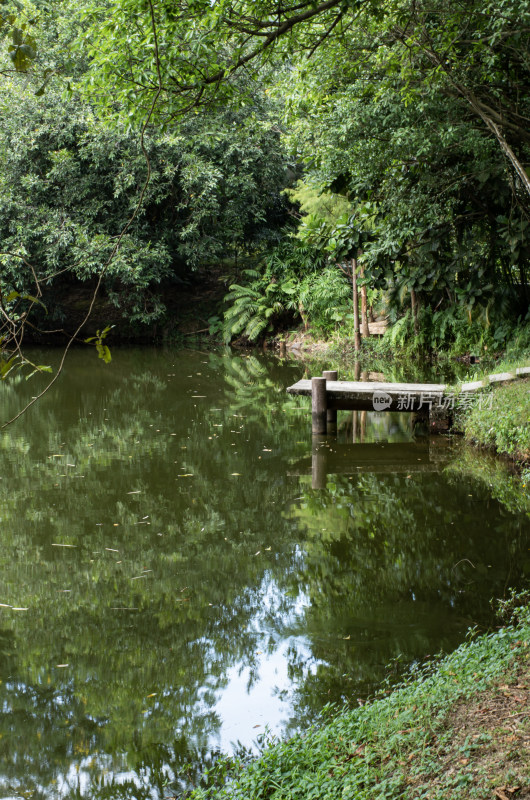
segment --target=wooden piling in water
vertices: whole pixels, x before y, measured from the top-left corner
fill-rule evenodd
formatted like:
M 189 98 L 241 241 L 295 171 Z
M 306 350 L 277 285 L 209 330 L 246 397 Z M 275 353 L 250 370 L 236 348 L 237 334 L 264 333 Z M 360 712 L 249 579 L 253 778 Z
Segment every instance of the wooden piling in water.
M 337 411 L 333 409 L 327 408 L 327 434 L 337 434 Z M 323 372 L 323 377 L 327 380 L 334 381 L 338 380 L 338 370 L 328 370 Z
M 312 377 L 311 382 L 312 414 L 312 431 L 313 435 L 326 435 L 327 431 L 327 408 L 326 381 L 326 377 Z

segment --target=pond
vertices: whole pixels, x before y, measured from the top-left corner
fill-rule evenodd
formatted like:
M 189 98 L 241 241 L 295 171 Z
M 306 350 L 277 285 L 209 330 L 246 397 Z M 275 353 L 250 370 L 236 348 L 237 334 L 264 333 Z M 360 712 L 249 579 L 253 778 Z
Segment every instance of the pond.
M 0 793 L 3 798 L 173 797 L 192 784 L 218 752 L 253 747 L 265 734 L 287 736 L 313 722 L 326 702 L 362 702 L 393 669 L 458 645 L 470 626 L 492 623 L 491 598 L 504 595 L 508 586 L 520 586 L 530 572 L 530 517 L 523 510 L 510 510 L 477 474 L 478 453 L 465 463 L 447 439 L 415 438 L 409 415 L 340 413 L 338 438 L 328 446 L 323 488 L 314 488 L 314 455 L 307 400 L 288 398 L 284 389 L 305 375 L 301 363 L 227 352 L 122 349 L 107 366 L 85 351 L 72 352 L 60 382 L 0 438 L 0 510 L 2 535 L 0 593 Z M 38 381 L 18 379 L 1 387 L 4 420 L 39 389 Z M 40 363 L 57 355 L 40 353 Z

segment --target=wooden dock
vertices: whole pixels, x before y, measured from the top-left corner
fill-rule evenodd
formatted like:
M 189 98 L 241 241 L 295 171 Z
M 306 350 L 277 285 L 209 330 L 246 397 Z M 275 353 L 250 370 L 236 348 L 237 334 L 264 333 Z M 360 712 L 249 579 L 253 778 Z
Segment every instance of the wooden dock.
M 312 400 L 312 434 L 323 435 L 336 432 L 337 410 L 414 412 L 429 418 L 431 430 L 435 431 L 448 429 L 450 422 L 450 411 L 445 393 L 447 386 L 443 384 L 431 384 L 393 383 L 377 381 L 338 381 L 336 371 L 327 371 L 324 376 L 299 381 L 286 390 L 290 395 L 309 396 Z
M 324 435 L 336 432 L 337 410 L 378 411 L 388 411 L 411 412 L 428 419 L 430 428 L 434 432 L 447 431 L 451 425 L 453 412 L 455 405 L 455 391 L 445 384 L 425 383 L 396 383 L 377 381 L 339 381 L 337 371 L 330 370 L 323 373 L 322 377 L 301 380 L 286 389 L 288 393 L 295 396 L 311 396 L 312 406 L 312 432 L 316 435 Z M 457 394 L 460 398 L 480 390 L 490 384 L 501 383 L 530 376 L 530 367 L 522 367 L 511 373 L 493 374 L 482 380 L 462 384 Z
M 426 383 L 422 384 L 404 383 L 394 383 L 375 381 L 348 381 L 326 380 L 326 405 L 328 409 L 337 410 L 372 410 L 405 411 L 418 410 L 420 406 L 429 402 L 437 401 L 442 398 L 447 387 L 443 384 Z M 313 391 L 313 381 L 324 381 L 326 378 L 314 378 L 299 381 L 287 389 L 288 394 L 312 397 Z M 388 395 L 388 400 L 378 398 L 382 395 Z M 387 403 L 386 409 L 381 407 Z

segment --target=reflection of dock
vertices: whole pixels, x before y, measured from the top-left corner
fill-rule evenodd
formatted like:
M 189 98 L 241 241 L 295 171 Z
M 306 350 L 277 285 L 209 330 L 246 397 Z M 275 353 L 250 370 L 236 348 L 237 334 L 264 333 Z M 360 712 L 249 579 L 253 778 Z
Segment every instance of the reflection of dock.
M 365 473 L 382 474 L 410 474 L 420 472 L 437 472 L 448 458 L 449 448 L 445 440 L 431 439 L 408 443 L 395 443 L 339 444 L 327 438 L 313 437 L 312 455 L 301 459 L 291 466 L 288 474 L 295 475 L 312 474 L 312 488 L 317 489 L 325 488 L 328 475 Z

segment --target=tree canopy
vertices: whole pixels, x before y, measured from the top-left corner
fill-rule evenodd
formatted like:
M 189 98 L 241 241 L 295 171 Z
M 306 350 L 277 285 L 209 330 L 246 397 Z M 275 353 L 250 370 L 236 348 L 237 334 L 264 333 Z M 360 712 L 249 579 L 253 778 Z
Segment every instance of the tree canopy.
M 506 313 L 525 318 L 529 305 L 527 228 L 530 211 L 530 182 L 525 168 L 530 156 L 528 126 L 530 118 L 528 57 L 530 4 L 516 0 L 499 3 L 398 1 L 381 5 L 369 1 L 277 4 L 271 2 L 167 3 L 148 2 L 136 17 L 130 0 L 117 0 L 111 19 L 104 10 L 87 12 L 90 24 L 82 44 L 91 52 L 92 66 L 87 75 L 89 89 L 108 112 L 126 108 L 129 115 L 143 117 L 157 98 L 156 119 L 165 126 L 205 105 L 227 104 L 245 107 L 252 81 L 265 81 L 277 102 L 288 152 L 304 164 L 304 181 L 347 195 L 353 213 L 369 201 L 376 210 L 364 256 L 371 285 L 391 290 L 391 305 L 398 308 L 403 295 L 414 290 L 432 311 L 455 305 L 470 319 L 478 314 L 487 325 L 495 318 L 497 341 L 502 341 Z
M 104 290 L 128 320 L 146 325 L 165 318 L 169 286 L 188 280 L 197 267 L 230 262 L 226 337 L 246 331 L 253 338 L 297 318 L 325 329 L 349 322 L 347 275 L 335 274 L 348 254 L 337 245 L 349 224 L 355 232 L 362 287 L 370 287 L 372 302 L 395 322 L 404 316 L 418 333 L 418 307 L 425 335 L 443 344 L 464 324 L 480 325 L 490 345 L 501 345 L 515 323 L 527 317 L 530 299 L 528 229 L 530 210 L 529 60 L 530 4 L 525 0 L 480 3 L 476 0 L 394 0 L 383 5 L 367 0 L 268 2 L 129 0 L 63 2 L 51 9 L 28 4 L 3 12 L 4 63 L 2 93 L 6 122 L 2 129 L 4 202 L 0 215 L 4 292 L 16 305 L 35 294 L 35 279 L 50 288 L 45 306 L 53 306 L 58 280 L 86 281 L 105 273 Z M 322 203 L 310 221 L 301 201 L 306 192 L 340 198 L 342 218 L 331 220 Z M 298 198 L 280 194 L 299 178 Z M 14 115 L 5 113 L 13 97 L 18 97 Z M 64 309 L 47 318 L 55 326 Z

